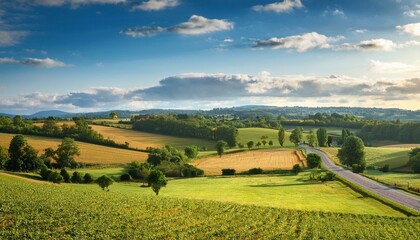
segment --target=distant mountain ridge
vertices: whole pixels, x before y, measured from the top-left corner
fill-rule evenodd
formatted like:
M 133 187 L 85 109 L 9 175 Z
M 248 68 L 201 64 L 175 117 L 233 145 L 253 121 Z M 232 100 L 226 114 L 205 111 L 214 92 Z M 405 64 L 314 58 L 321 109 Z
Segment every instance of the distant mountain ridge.
M 303 118 L 317 113 L 330 114 L 334 113 L 352 115 L 365 119 L 388 120 L 395 120 L 399 119 L 403 121 L 420 121 L 420 110 L 413 111 L 394 108 L 390 109 L 380 108 L 343 107 L 300 107 L 296 106 L 288 107 L 281 107 L 258 105 L 245 105 L 247 106 L 242 106 L 226 108 L 217 108 L 210 110 L 190 110 L 168 109 L 150 109 L 137 111 L 121 110 L 115 110 L 99 112 L 77 113 L 73 113 L 56 110 L 44 111 L 39 112 L 29 115 L 23 115 L 24 118 L 45 118 L 49 116 L 63 118 L 81 117 L 92 118 L 103 118 L 108 117 L 111 112 L 117 112 L 120 118 L 127 118 L 137 114 L 165 114 L 169 113 L 180 114 L 195 114 L 199 113 L 205 115 L 232 114 L 242 117 L 248 117 L 266 115 L 276 117 L 280 115 L 284 115 L 290 118 Z M 14 114 L 0 113 L 0 116 L 4 116 L 11 117 L 15 116 Z

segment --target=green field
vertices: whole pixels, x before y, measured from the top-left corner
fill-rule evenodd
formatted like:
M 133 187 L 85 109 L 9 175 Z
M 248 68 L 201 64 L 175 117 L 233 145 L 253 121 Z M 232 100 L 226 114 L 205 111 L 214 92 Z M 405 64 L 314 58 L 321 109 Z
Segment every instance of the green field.
M 309 133 L 310 130 L 312 130 L 316 131 L 320 128 L 324 128 L 326 129 L 328 134 L 332 135 L 341 136 L 342 132 L 343 131 L 341 130 L 345 128 L 339 127 L 322 126 L 302 126 L 304 130 L 304 133 Z M 286 130 L 287 131 L 291 131 L 297 127 L 299 126 L 295 125 L 285 125 L 283 126 Z M 346 128 L 345 129 L 347 129 L 351 132 L 354 133 L 359 129 Z
M 341 213 L 313 212 L 208 201 L 167 197 L 170 188 L 177 189 L 176 181 L 171 181 L 159 197 L 153 196 L 152 190 L 121 184 L 115 184 L 110 187 L 110 192 L 105 192 L 95 185 L 62 184 L 58 185 L 36 183 L 0 173 L 0 234 L 0 239 L 142 239 L 254 239 L 259 238 L 280 239 L 415 239 L 420 229 L 420 220 L 416 218 L 387 217 L 367 215 L 357 215 Z M 198 189 L 188 195 L 194 195 Z M 307 204 L 312 204 L 314 200 L 310 200 Z
M 246 148 L 246 143 L 250 141 L 254 141 L 255 144 L 262 141 L 261 137 L 264 136 L 268 136 L 268 139 L 264 139 L 268 142 L 272 140 L 274 144 L 273 146 L 275 147 L 279 147 L 280 145 L 278 139 L 278 130 L 273 129 L 261 128 L 239 128 L 238 131 L 238 143 L 243 143 Z M 284 146 L 287 147 L 292 147 L 295 145 L 289 141 L 290 132 L 286 132 Z M 265 146 L 268 147 L 268 144 Z
M 408 173 L 383 172 L 376 170 L 368 170 L 364 173 L 366 174 L 370 177 L 386 183 L 390 185 L 393 185 L 397 184 L 399 186 L 407 188 L 408 186 L 420 189 L 420 174 Z

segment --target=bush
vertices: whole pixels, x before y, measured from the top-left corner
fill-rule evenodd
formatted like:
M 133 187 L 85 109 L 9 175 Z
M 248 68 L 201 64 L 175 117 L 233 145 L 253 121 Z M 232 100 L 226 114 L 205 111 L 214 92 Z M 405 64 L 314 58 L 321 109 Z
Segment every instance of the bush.
M 122 174 L 120 177 L 120 181 L 131 181 L 131 177 L 130 174 L 126 173 Z
M 88 173 L 86 173 L 83 178 L 84 183 L 87 184 L 93 183 L 94 181 L 93 177 Z
M 379 168 L 379 171 L 384 172 L 389 172 L 390 168 L 389 164 L 384 165 L 383 167 Z
M 59 183 L 63 182 L 64 179 L 63 178 L 58 172 L 52 172 L 49 174 L 48 181 L 59 184 Z
M 82 176 L 79 172 L 75 171 L 75 173 L 74 171 L 71 178 L 71 182 L 74 183 L 80 183 L 84 182 L 82 180 Z
M 42 179 L 47 180 L 49 179 L 49 177 L 52 172 L 52 171 L 45 167 L 44 166 L 41 170 L 40 174 L 42 178 Z
M 321 161 L 322 161 L 320 156 L 314 153 L 309 153 L 306 158 L 308 167 L 314 169 L 312 168 L 316 168 L 320 167 Z
M 97 183 L 102 189 L 103 190 L 109 191 L 109 186 L 112 185 L 113 181 L 112 179 L 105 175 L 102 176 L 96 180 Z
M 194 166 L 188 164 L 184 164 L 182 167 L 182 176 L 185 177 L 195 177 L 204 175 L 204 171 Z
M 65 183 L 70 183 L 70 176 L 66 170 L 67 169 L 62 168 L 64 169 L 61 169 L 60 174 L 62 176 Z
M 263 169 L 259 168 L 251 168 L 253 169 L 249 169 L 248 172 L 250 174 L 262 174 L 263 173 Z
M 302 169 L 300 165 L 301 164 L 295 164 L 292 169 L 292 172 L 296 175 L 298 175 L 299 171 L 300 173 Z
M 235 169 L 222 169 L 222 175 L 234 175 L 236 171 Z
M 355 173 L 361 173 L 365 170 L 365 166 L 363 165 L 357 164 L 353 164 L 352 167 L 352 171 Z

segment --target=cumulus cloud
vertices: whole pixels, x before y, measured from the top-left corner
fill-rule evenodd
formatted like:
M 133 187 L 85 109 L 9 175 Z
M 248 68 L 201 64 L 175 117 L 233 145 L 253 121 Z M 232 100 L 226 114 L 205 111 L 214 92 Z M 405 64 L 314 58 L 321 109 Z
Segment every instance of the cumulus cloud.
M 301 35 L 297 35 L 280 38 L 274 37 L 276 38 L 271 38 L 267 40 L 256 40 L 253 47 L 256 48 L 262 48 L 283 49 L 293 49 L 299 52 L 304 52 L 311 49 L 318 48 L 322 49 L 331 47 L 330 43 L 335 42 L 342 37 L 330 37 L 314 32 L 310 33 L 306 33 Z
M 420 22 L 418 23 L 413 23 L 400 26 L 402 25 L 395 26 L 397 27 L 395 28 L 402 32 L 405 33 L 409 34 L 413 36 L 420 36 Z
M 396 43 L 391 40 L 385 39 L 379 38 L 381 39 L 375 39 L 365 40 L 358 43 L 357 44 L 345 43 L 334 48 L 336 50 L 350 50 L 371 51 L 392 51 L 399 48 L 403 48 L 407 47 L 420 45 L 420 42 L 414 41 L 410 41 L 403 43 Z
M 368 32 L 368 30 L 366 29 L 357 29 L 353 32 L 360 34 Z
M 410 17 L 419 17 L 420 15 L 420 4 L 415 4 L 417 5 L 413 8 L 415 9 L 408 9 L 408 10 L 403 12 L 404 15 Z
M 38 58 L 25 58 L 21 60 L 17 60 L 13 58 L 0 58 L 0 64 L 18 64 L 32 66 L 38 67 L 51 68 L 61 67 L 72 66 L 65 63 L 55 59 L 47 58 L 42 58 L 44 59 Z
M 253 6 L 253 10 L 260 12 L 265 11 L 272 11 L 278 13 L 290 12 L 291 11 L 296 8 L 301 8 L 303 7 L 303 3 L 302 5 L 301 0 L 285 0 L 282 2 L 275 2 L 270 4 L 264 5 L 259 5 Z
M 69 4 L 73 7 L 77 7 L 81 5 L 98 4 L 114 4 L 127 3 L 127 0 L 36 0 L 32 1 L 27 1 L 32 4 L 36 5 L 52 7 L 56 7 L 65 5 Z
M 417 66 L 399 62 L 383 62 L 375 60 L 370 60 L 370 71 L 377 73 L 405 73 L 416 72 L 420 72 L 420 66 Z
M 16 31 L 4 30 L 0 30 L 0 47 L 11 46 L 18 44 L 24 37 L 28 35 L 28 32 L 26 31 Z
M 115 104 L 121 102 L 124 98 L 126 91 L 122 89 L 118 88 L 95 88 L 85 92 L 72 92 L 66 95 L 61 96 L 57 98 L 54 102 L 56 104 L 60 104 L 71 105 L 77 107 L 83 108 L 98 107 L 111 103 Z
M 160 33 L 168 32 L 172 32 L 185 35 L 197 35 L 210 33 L 220 31 L 229 30 L 233 28 L 234 24 L 226 20 L 218 19 L 208 19 L 202 16 L 192 15 L 187 22 L 184 22 L 174 26 L 166 28 L 162 27 L 152 27 L 146 26 L 135 28 L 129 28 L 120 32 L 128 36 L 134 37 L 138 37 L 153 36 Z
M 156 11 L 163 10 L 167 8 L 174 7 L 179 5 L 179 1 L 177 0 L 150 0 L 136 4 L 133 6 L 133 10 Z

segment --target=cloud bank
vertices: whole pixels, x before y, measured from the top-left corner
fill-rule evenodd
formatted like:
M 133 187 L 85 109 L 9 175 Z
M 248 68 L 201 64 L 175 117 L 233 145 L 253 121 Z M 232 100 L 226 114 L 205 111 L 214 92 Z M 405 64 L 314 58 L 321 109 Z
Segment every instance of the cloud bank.
M 32 66 L 38 67 L 49 68 L 66 67 L 72 65 L 65 64 L 65 63 L 55 59 L 47 58 L 42 58 L 44 59 L 38 58 L 25 58 L 21 60 L 17 60 L 13 58 L 0 58 L 0 64 L 16 64 Z
M 418 23 L 413 23 L 400 26 L 402 25 L 395 26 L 397 27 L 395 28 L 402 32 L 405 33 L 409 34 L 413 36 L 420 36 L 420 22 Z

